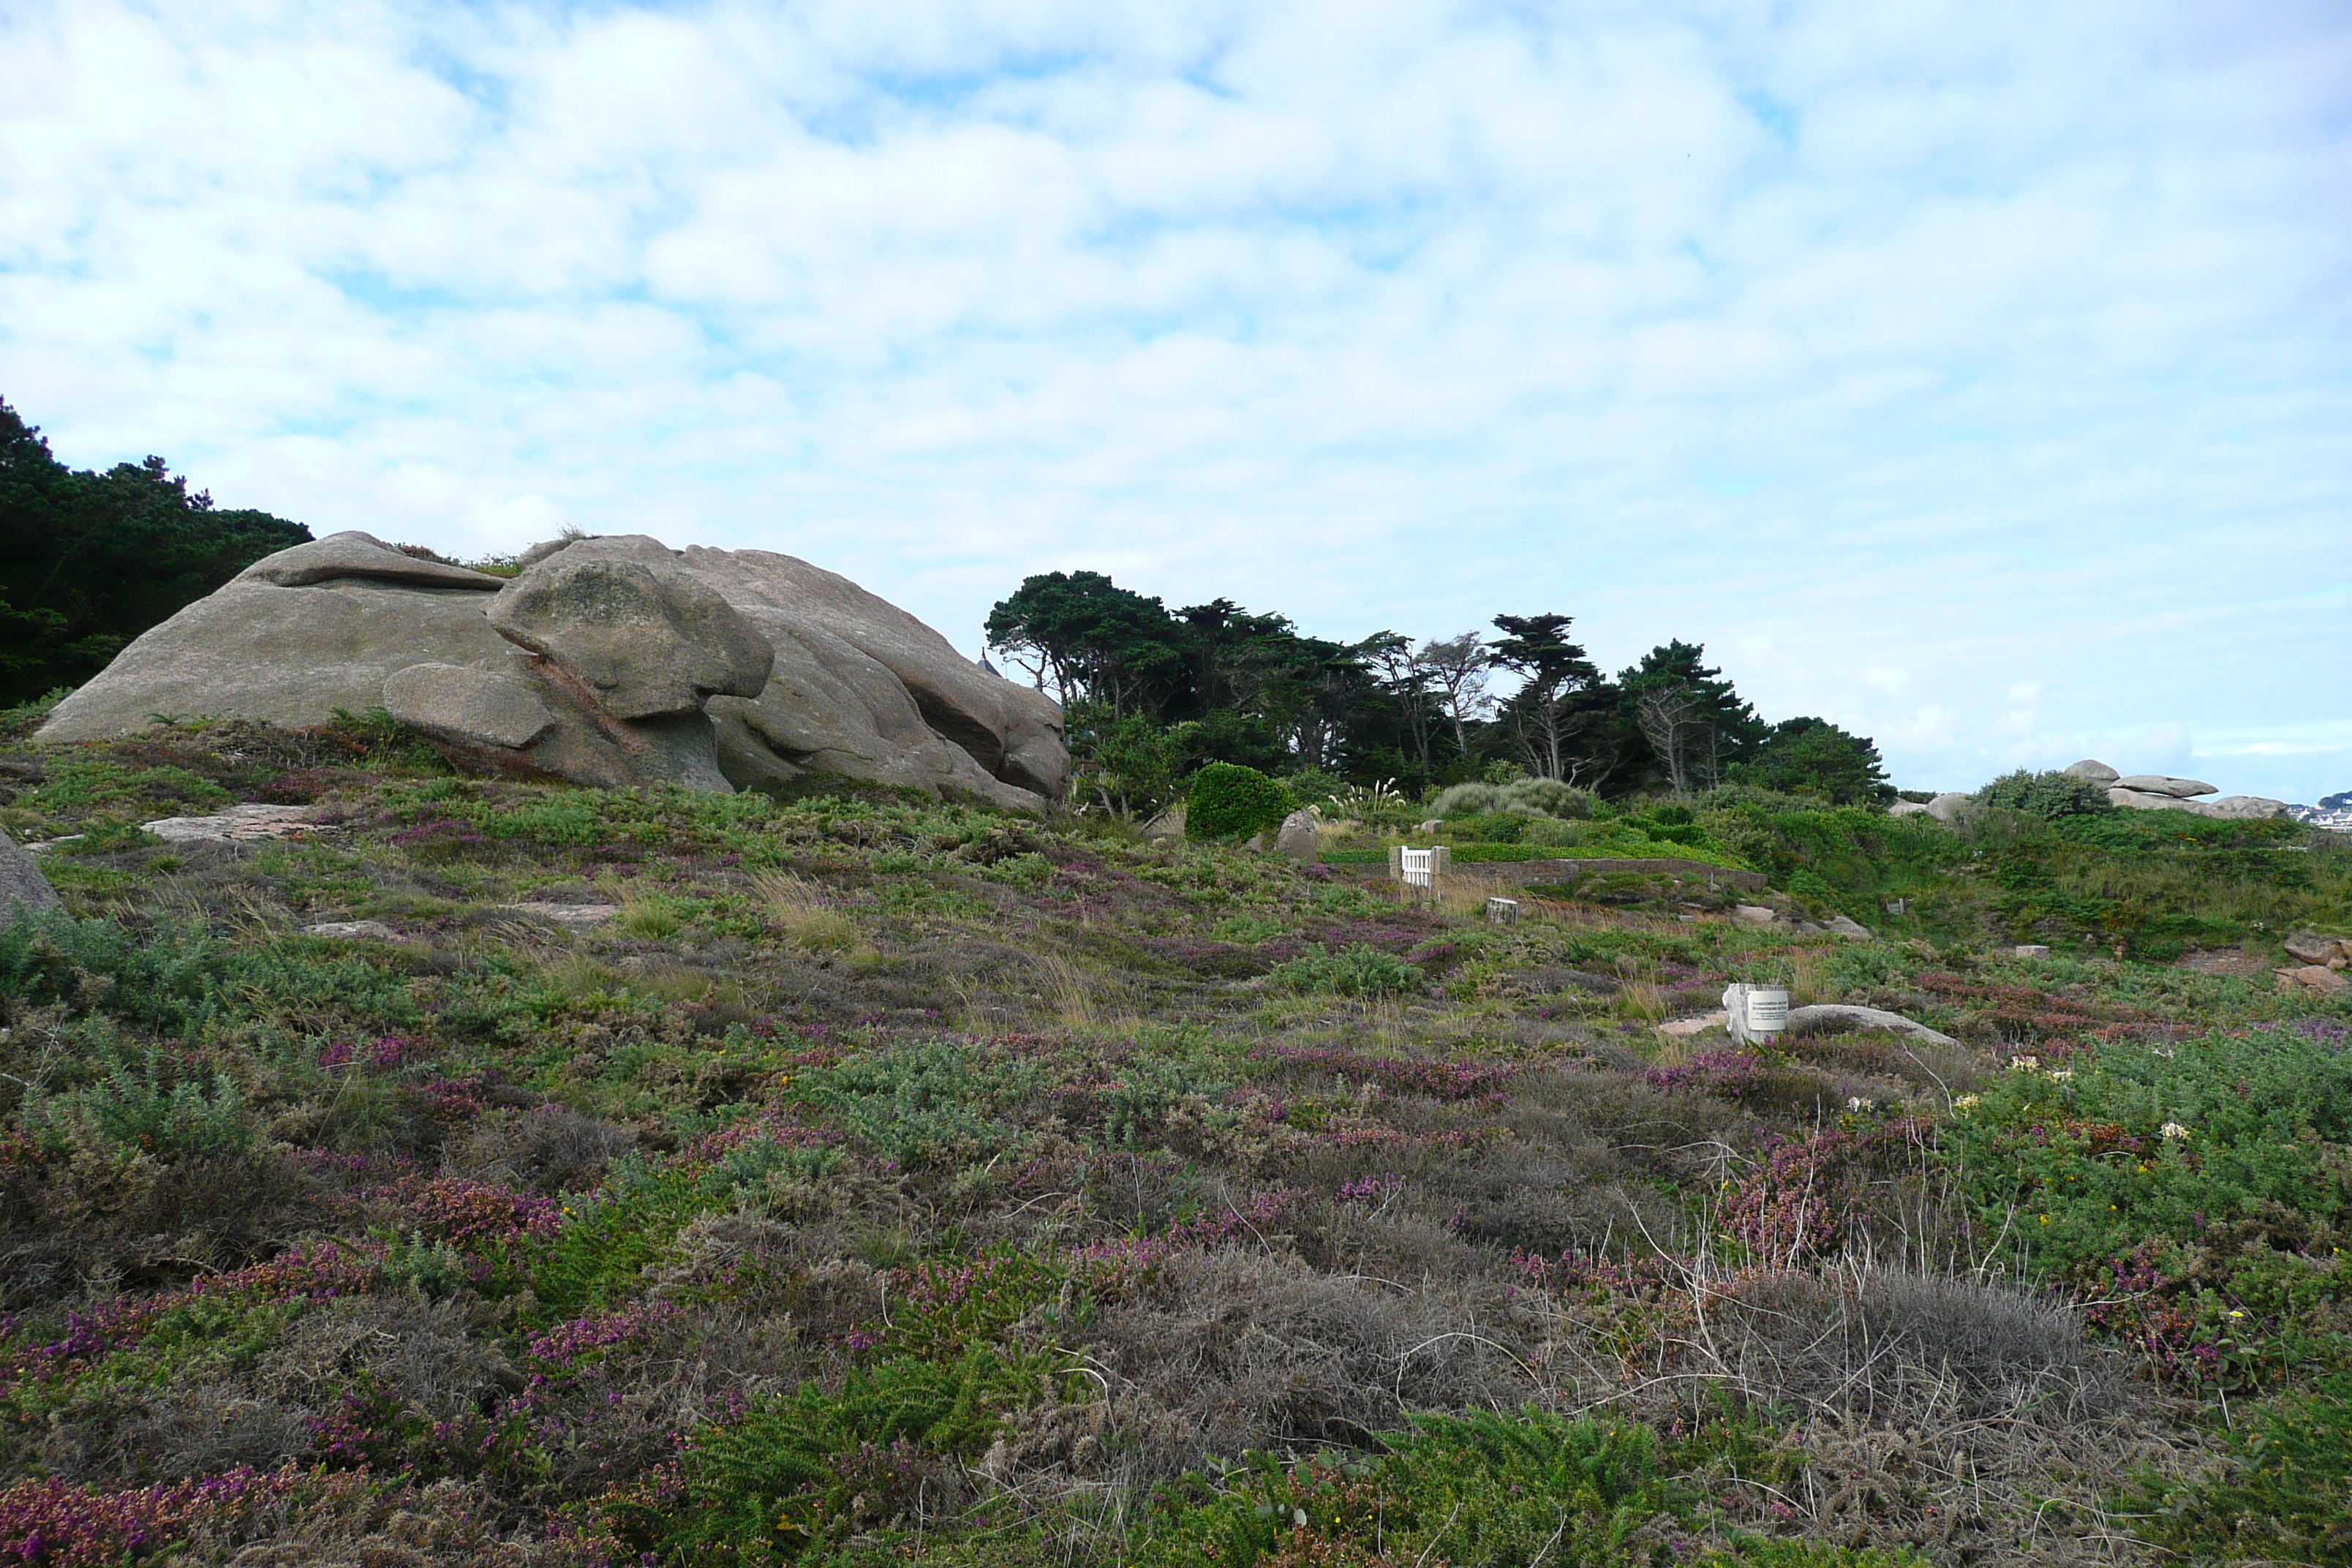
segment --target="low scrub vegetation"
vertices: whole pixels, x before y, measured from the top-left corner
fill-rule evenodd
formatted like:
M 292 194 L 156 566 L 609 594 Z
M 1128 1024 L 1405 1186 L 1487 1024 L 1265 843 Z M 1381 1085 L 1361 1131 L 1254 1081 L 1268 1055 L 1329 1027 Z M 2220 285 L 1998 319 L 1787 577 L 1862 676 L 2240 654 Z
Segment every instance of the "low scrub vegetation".
M 0 1551 L 29 1563 L 1256 1564 L 1265 1568 L 2343 1561 L 2352 1365 L 2352 1004 L 2270 976 L 2294 930 L 2352 931 L 2347 846 L 2296 826 L 1992 805 L 1958 830 L 1738 784 L 1664 803 L 1502 783 L 1457 792 L 1442 832 L 1456 856 L 1621 857 L 1757 870 L 1784 921 L 1742 924 L 1700 875 L 1591 878 L 1490 925 L 1476 895 L 1402 896 L 1383 862 L 1427 810 L 1377 788 L 1321 794 L 1331 863 L 1298 865 L 1225 842 L 1150 843 L 1117 817 L 1028 818 L 849 784 L 772 796 L 583 791 L 458 778 L 365 718 L 316 735 L 188 724 L 111 746 L 0 750 L 0 823 L 40 852 L 68 908 L 0 938 Z M 1739 1048 L 1703 1017 L 1732 978 L 1905 1014 L 1948 1040 L 1817 1024 L 1766 1053 Z M 138 825 L 240 799 L 313 805 L 304 836 L 241 846 L 158 843 Z M 306 935 L 306 929 L 375 921 L 390 940 Z M 1843 941 L 1811 926 L 1838 913 L 1870 929 Z

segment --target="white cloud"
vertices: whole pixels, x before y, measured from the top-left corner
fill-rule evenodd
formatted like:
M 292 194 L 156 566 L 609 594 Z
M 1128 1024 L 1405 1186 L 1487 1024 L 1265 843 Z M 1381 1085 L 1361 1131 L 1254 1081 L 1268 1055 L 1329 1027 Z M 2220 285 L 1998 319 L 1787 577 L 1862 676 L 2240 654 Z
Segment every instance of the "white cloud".
M 1566 610 L 1612 668 L 1670 635 L 1704 640 L 1770 716 L 1812 711 L 1880 738 L 1902 780 L 1953 784 L 2093 752 L 2130 769 L 2228 761 L 2224 787 L 2306 797 L 2352 782 L 2342 701 L 2282 672 L 2342 666 L 2352 571 L 2340 542 L 2352 485 L 2341 448 L 2352 388 L 2352 19 L 2325 9 L 2218 15 L 2192 6 L 1823 4 L 1519 11 L 1467 5 L 1103 7 L 1055 1 L 555 9 L 233 0 L 161 8 L 80 0 L 0 18 L 0 390 L 78 465 L 163 451 L 225 501 L 459 549 L 509 548 L 560 523 L 790 549 L 856 575 L 971 645 L 986 606 L 1028 571 L 1093 564 L 1179 602 L 1225 594 L 1332 634 L 1451 632 L 1502 611 Z

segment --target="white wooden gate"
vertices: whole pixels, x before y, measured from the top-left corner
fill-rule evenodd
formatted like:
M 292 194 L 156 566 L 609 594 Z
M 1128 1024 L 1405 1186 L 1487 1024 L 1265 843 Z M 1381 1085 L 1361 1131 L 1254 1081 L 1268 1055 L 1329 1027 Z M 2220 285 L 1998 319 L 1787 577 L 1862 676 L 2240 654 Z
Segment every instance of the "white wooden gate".
M 1436 849 L 1402 849 L 1400 870 L 1402 881 L 1407 886 L 1424 889 L 1433 889 L 1436 879 Z

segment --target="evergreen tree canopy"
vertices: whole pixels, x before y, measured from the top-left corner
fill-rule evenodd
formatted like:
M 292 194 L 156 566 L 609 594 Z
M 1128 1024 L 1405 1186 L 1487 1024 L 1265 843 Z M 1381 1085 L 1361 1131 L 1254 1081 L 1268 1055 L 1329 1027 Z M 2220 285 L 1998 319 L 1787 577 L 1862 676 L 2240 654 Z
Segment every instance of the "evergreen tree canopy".
M 1606 766 L 1608 710 L 1614 705 L 1601 691 L 1603 678 L 1582 647 L 1567 638 L 1572 617 L 1555 613 L 1531 616 L 1496 616 L 1492 623 L 1506 635 L 1488 645 L 1494 663 L 1520 676 L 1523 684 L 1503 710 L 1537 776 L 1574 784 L 1589 782 Z
M 1015 593 L 994 606 L 984 626 L 990 642 L 1028 667 L 1042 690 L 1049 684 L 1062 703 L 1090 700 L 1118 713 L 1154 710 L 1184 678 L 1185 648 L 1181 627 L 1160 601 L 1118 587 L 1106 574 L 1084 571 L 1032 575 Z
M 1767 727 L 1718 669 L 1703 665 L 1704 646 L 1676 640 L 1654 648 L 1619 678 L 1627 710 L 1648 745 L 1655 767 L 1676 794 L 1713 787 L 1727 779 L 1730 766 L 1747 758 L 1765 739 Z
M 1893 798 L 1875 743 L 1812 716 L 1768 726 L 1697 644 L 1669 640 L 1611 681 L 1573 636 L 1574 618 L 1560 613 L 1495 616 L 1491 637 L 1473 631 L 1416 642 L 1391 631 L 1346 644 L 1305 635 L 1284 615 L 1251 611 L 1225 597 L 1176 609 L 1087 571 L 1033 575 L 991 612 L 987 635 L 1065 702 L 1079 797 L 1116 811 L 1145 813 L 1175 799 L 1193 773 L 1213 763 L 1253 768 L 1276 779 L 1307 776 L 1439 787 L 1519 772 L 1611 796 L 1664 787 L 1685 795 L 1737 781 L 1845 805 Z M 1497 700 L 1486 688 L 1496 671 L 1513 679 Z
M 131 640 L 223 584 L 254 561 L 311 538 L 309 529 L 257 510 L 216 510 L 208 494 L 194 492 L 158 456 L 101 472 L 70 470 L 58 461 L 38 432 L 0 399 L 0 703 L 25 703 L 56 688 L 78 685 L 96 674 Z
M 1816 796 L 1837 805 L 1893 799 L 1894 793 L 1873 740 L 1856 736 L 1819 717 L 1799 717 L 1774 725 L 1749 759 L 1732 765 L 1732 780 L 1790 794 Z

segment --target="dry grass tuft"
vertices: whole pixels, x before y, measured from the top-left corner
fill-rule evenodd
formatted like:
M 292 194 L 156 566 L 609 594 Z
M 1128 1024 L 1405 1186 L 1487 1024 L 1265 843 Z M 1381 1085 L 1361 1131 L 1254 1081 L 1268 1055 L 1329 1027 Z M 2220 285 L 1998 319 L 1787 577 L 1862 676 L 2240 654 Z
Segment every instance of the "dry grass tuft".
M 853 918 L 825 902 L 817 889 L 790 872 L 761 872 L 750 878 L 752 893 L 765 907 L 771 921 L 788 942 L 805 951 L 833 952 L 848 951 L 859 944 L 860 931 Z

